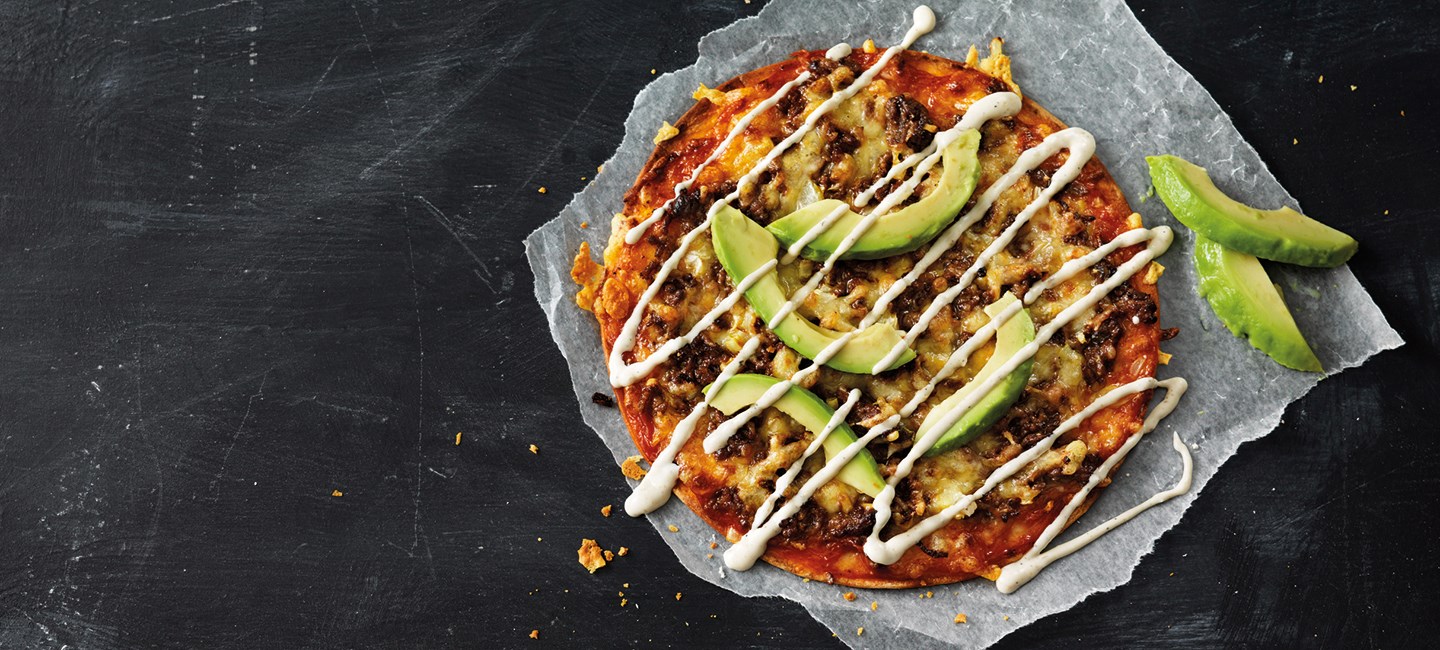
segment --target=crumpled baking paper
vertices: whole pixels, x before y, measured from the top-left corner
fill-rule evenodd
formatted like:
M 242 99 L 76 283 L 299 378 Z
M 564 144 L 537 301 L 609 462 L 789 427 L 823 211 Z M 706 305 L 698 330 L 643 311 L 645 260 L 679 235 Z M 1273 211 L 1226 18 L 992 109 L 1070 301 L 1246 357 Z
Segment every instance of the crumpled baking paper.
M 1170 224 L 1177 232 L 1176 243 L 1160 261 L 1169 269 L 1160 283 L 1162 326 L 1181 328 L 1181 334 L 1163 346 L 1175 358 L 1159 375 L 1186 377 L 1192 386 L 1177 411 L 1133 451 L 1116 480 L 1070 532 L 1089 528 L 1176 482 L 1181 462 L 1169 442 L 1175 431 L 1192 447 L 1196 470 L 1192 491 L 1146 513 L 1051 567 L 1013 595 L 1002 595 L 984 579 L 934 589 L 934 598 L 916 598 L 916 591 L 865 591 L 853 602 L 843 601 L 836 586 L 804 581 L 762 563 L 747 573 L 725 570 L 719 553 L 706 559 L 714 533 L 676 499 L 648 518 L 658 530 L 674 523 L 682 533 L 661 535 L 687 569 L 702 579 L 747 596 L 780 596 L 796 601 L 853 647 L 906 648 L 940 641 L 963 647 L 983 648 L 1031 621 L 1072 607 L 1091 594 L 1123 585 L 1160 535 L 1174 525 L 1226 459 L 1244 442 L 1265 435 L 1276 426 L 1286 405 L 1304 395 L 1323 376 L 1289 371 L 1226 331 L 1197 293 L 1191 255 L 1193 236 L 1151 194 L 1144 155 L 1174 153 L 1208 168 L 1220 187 L 1242 201 L 1263 207 L 1298 206 L 1207 92 L 1157 45 L 1121 0 L 1080 3 L 1057 0 L 994 0 L 933 4 L 940 24 L 914 48 L 960 60 L 973 42 L 984 52 L 991 37 L 1002 36 L 1021 90 L 1065 122 L 1091 131 L 1099 141 L 1098 154 L 1148 225 Z M 691 93 L 699 83 L 715 86 L 737 74 L 787 58 L 789 52 L 873 39 L 882 47 L 897 42 L 909 26 L 915 1 L 876 0 L 839 4 L 817 0 L 776 0 L 758 14 L 705 36 L 695 65 L 656 79 L 636 97 L 623 142 L 602 173 L 558 215 L 526 240 L 537 296 L 570 369 L 581 414 L 610 448 L 617 463 L 635 452 L 618 412 L 593 405 L 590 395 L 610 390 L 594 317 L 576 307 L 568 269 L 581 240 L 588 240 L 597 254 L 604 249 L 610 219 L 653 146 L 650 139 L 664 119 L 673 121 L 692 104 Z M 1269 265 L 1271 272 L 1328 373 L 1336 373 L 1403 342 L 1347 268 L 1328 270 Z M 967 613 L 968 625 L 953 623 L 956 612 Z M 598 226 L 581 230 L 582 220 Z

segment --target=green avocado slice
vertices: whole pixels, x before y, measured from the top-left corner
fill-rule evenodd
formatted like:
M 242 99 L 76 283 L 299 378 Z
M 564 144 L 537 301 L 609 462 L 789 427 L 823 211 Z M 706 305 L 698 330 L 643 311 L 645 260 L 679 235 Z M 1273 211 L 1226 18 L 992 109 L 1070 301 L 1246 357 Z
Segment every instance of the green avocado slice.
M 1173 155 L 1147 157 L 1152 183 L 1163 201 L 1177 219 L 1196 232 L 1230 249 L 1268 260 L 1310 267 L 1335 267 L 1347 261 L 1357 250 L 1359 242 L 1344 233 L 1307 217 L 1288 207 L 1271 210 L 1260 210 L 1238 202 L 1221 192 L 1213 183 L 1205 169 Z
M 1256 257 L 1232 250 L 1197 234 L 1194 253 L 1200 293 L 1207 301 L 1214 312 L 1234 335 L 1247 338 L 1251 345 L 1264 352 L 1280 364 L 1292 369 L 1313 372 L 1323 372 L 1321 364 L 1305 340 L 1277 289 Z
M 998 421 L 1020 397 L 1031 375 L 1033 364 L 1033 358 L 1021 364 L 994 387 L 947 431 L 925 455 L 935 456 L 967 444 Z M 922 437 L 972 393 L 1022 348 L 1031 343 L 1035 337 L 1034 324 L 1026 309 L 1022 309 L 998 328 L 994 352 L 988 361 L 971 381 L 932 409 L 918 429 L 916 438 Z M 984 310 L 992 319 L 1018 300 L 1013 294 L 1007 293 Z
M 817 395 L 799 386 L 793 386 L 772 406 L 798 422 L 812 433 L 818 435 L 834 415 L 834 411 Z M 725 383 L 709 403 L 728 416 L 757 402 L 765 392 L 780 381 L 769 376 L 754 374 L 737 374 Z M 872 497 L 877 496 L 886 484 L 871 453 L 863 448 L 836 476 L 839 480 Z M 858 439 L 848 424 L 841 422 L 827 437 L 822 446 L 827 457 L 832 457 Z
M 941 232 L 967 203 L 979 179 L 978 148 L 981 134 L 976 130 L 965 130 L 943 148 L 940 180 L 927 195 L 910 205 L 879 217 L 839 259 L 879 259 L 913 251 L 927 243 Z M 826 198 L 806 206 L 770 224 L 767 229 L 787 247 L 791 246 L 836 209 L 847 206 L 846 202 Z M 803 249 L 802 256 L 819 261 L 827 260 L 864 217 L 848 209 L 833 225 Z
M 777 256 L 778 244 L 771 234 L 735 208 L 727 205 L 714 215 L 712 223 L 712 241 L 718 258 L 733 282 L 738 286 L 746 277 Z M 888 324 L 876 323 L 853 337 L 844 348 L 825 363 L 829 368 L 856 374 L 873 374 L 874 367 L 904 338 L 896 328 Z M 820 327 L 792 311 L 772 330 L 780 340 L 803 356 L 812 360 L 844 333 Z M 764 321 L 769 322 L 788 300 L 777 273 L 771 270 L 744 292 L 747 300 Z M 884 370 L 894 369 L 912 360 L 916 354 L 907 348 L 905 353 Z

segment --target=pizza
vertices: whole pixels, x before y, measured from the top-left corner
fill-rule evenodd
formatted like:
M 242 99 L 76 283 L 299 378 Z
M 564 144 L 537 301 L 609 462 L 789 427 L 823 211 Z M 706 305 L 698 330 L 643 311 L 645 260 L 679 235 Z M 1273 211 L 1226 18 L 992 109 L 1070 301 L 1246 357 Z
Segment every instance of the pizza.
M 1156 368 L 1162 361 L 1154 240 L 1094 152 L 1094 138 L 1065 124 L 1020 92 L 998 38 L 983 59 L 973 48 L 964 62 L 896 47 L 798 51 L 787 59 L 695 91 L 693 107 L 657 133 L 655 148 L 615 214 L 601 264 L 583 245 L 573 270 L 581 306 L 593 312 L 610 366 L 616 405 L 641 456 L 652 465 L 629 511 L 639 515 L 674 494 L 720 534 L 777 567 L 810 579 L 861 587 L 904 588 L 999 576 L 1001 571 L 1085 512 L 1144 423 Z

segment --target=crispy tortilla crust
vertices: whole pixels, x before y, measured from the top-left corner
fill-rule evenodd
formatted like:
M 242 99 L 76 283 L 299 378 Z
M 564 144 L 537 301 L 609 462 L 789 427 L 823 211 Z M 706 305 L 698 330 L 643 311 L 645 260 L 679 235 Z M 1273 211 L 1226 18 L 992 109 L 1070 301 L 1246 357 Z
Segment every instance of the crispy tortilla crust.
M 1084 471 L 1045 482 L 1041 495 L 1005 519 L 979 515 L 957 520 L 934 535 L 947 540 L 963 539 L 970 553 L 936 557 L 914 547 L 893 565 L 876 565 L 863 554 L 864 534 L 840 539 L 818 536 L 798 542 L 772 541 L 765 561 L 803 577 L 859 587 L 902 588 L 949 583 L 979 576 L 995 579 L 1000 568 L 1022 555 L 1093 470 L 1091 459 L 1106 459 L 1140 427 L 1151 394 L 1145 391 L 1090 417 L 1079 432 L 1060 441 L 1083 437 L 1091 451 Z M 674 187 L 714 150 L 731 122 L 824 55 L 822 51 L 797 52 L 791 59 L 740 75 L 715 89 L 732 99 L 721 106 L 702 98 L 675 123 L 680 135 L 658 145 L 625 198 L 625 214 L 616 216 L 605 258 L 605 281 L 594 307 L 607 355 L 637 300 L 658 269 L 663 257 L 693 224 L 665 219 L 635 245 L 624 245 L 623 233 L 671 196 Z M 920 99 L 943 126 L 954 123 L 954 102 L 1010 89 L 1004 81 L 952 60 L 906 51 L 879 76 L 897 92 Z M 1119 189 L 1098 159 L 1092 159 L 1066 191 L 1085 195 L 1093 211 L 1095 232 L 1103 242 L 1139 225 Z M 675 493 L 710 525 L 733 541 L 747 530 L 733 509 L 718 508 L 713 497 L 725 484 L 712 467 L 683 467 Z M 1114 386 L 1154 374 L 1159 352 L 1159 324 L 1125 321 L 1117 345 L 1117 353 L 1103 384 Z M 652 460 L 668 440 L 670 422 L 660 430 L 644 396 L 645 382 L 616 390 L 617 403 L 638 450 Z M 1037 127 L 1026 132 L 1034 137 L 1022 147 L 1032 147 L 1047 133 L 1065 128 L 1064 124 L 1027 98 L 1016 122 Z M 717 185 L 744 172 L 731 149 L 702 174 L 696 186 Z M 1129 286 L 1159 304 L 1155 285 L 1142 282 L 1143 272 L 1130 279 Z M 1115 252 L 1108 261 L 1118 265 L 1142 249 L 1138 246 Z M 849 63 L 869 67 L 879 55 L 855 52 Z M 771 110 L 751 127 L 759 132 L 775 128 Z M 686 453 L 700 449 L 699 434 L 686 443 Z M 1078 518 L 1098 495 L 1097 489 L 1070 520 Z M 1060 153 L 1041 168 L 1054 170 L 1064 158 Z M 682 454 L 689 460 L 709 457 L 699 451 Z

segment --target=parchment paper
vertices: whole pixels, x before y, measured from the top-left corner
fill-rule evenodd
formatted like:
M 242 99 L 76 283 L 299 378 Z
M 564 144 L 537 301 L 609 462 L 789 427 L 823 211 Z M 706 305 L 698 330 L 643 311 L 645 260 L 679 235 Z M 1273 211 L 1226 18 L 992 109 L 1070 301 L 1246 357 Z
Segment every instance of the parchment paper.
M 1169 442 L 1173 430 L 1193 447 L 1196 477 L 1192 491 L 1148 512 L 1071 557 L 1056 563 L 1016 594 L 1001 595 L 984 579 L 935 589 L 933 598 L 919 599 L 915 591 L 862 591 L 854 603 L 839 598 L 843 588 L 805 581 L 763 564 L 745 573 L 725 571 L 719 553 L 707 560 L 708 542 L 718 537 L 677 499 L 648 518 L 658 530 L 674 523 L 682 533 L 661 535 L 689 571 L 745 596 L 783 596 L 799 603 L 852 647 L 907 648 L 940 640 L 964 647 L 984 647 L 1033 620 L 1071 607 L 1089 595 L 1127 582 L 1140 558 L 1169 530 L 1237 446 L 1272 431 L 1286 406 L 1314 386 L 1322 376 L 1289 371 L 1227 332 L 1197 294 L 1191 258 L 1193 235 L 1171 217 L 1157 197 L 1141 201 L 1150 189 L 1144 155 L 1172 152 L 1207 167 L 1220 186 L 1240 200 L 1263 207 L 1298 206 L 1202 86 L 1161 50 L 1121 0 L 1079 3 L 1056 0 L 995 0 L 933 4 L 940 25 L 914 47 L 960 60 L 972 42 L 984 49 L 991 36 L 1003 36 L 1020 88 L 1066 123 L 1092 131 L 1099 143 L 1098 154 L 1148 225 L 1170 224 L 1178 233 L 1174 247 L 1160 260 L 1168 269 L 1160 284 L 1162 326 L 1181 328 L 1181 335 L 1164 345 L 1174 358 L 1160 376 L 1185 376 L 1192 386 L 1178 410 L 1134 450 L 1116 481 L 1072 530 L 1085 529 L 1173 484 L 1180 464 Z M 526 240 L 537 296 L 570 369 L 581 414 L 611 450 L 617 463 L 635 452 L 618 412 L 591 404 L 593 392 L 609 392 L 595 319 L 575 306 L 568 269 L 580 242 L 587 239 L 598 255 L 604 247 L 610 220 L 653 145 L 650 140 L 662 120 L 674 120 L 692 103 L 691 92 L 701 82 L 713 87 L 736 74 L 784 59 L 796 49 L 823 49 L 844 40 L 857 46 L 869 37 L 882 46 L 895 43 L 908 27 L 915 0 L 836 3 L 813 0 L 776 0 L 755 16 L 709 34 L 699 43 L 699 60 L 691 67 L 659 77 L 637 96 L 622 144 L 602 173 L 559 214 Z M 1300 325 L 1330 375 L 1359 364 L 1375 353 L 1403 343 L 1347 268 L 1319 270 L 1269 265 Z M 956 612 L 966 612 L 969 624 L 952 623 Z M 583 220 L 599 227 L 578 228 Z

